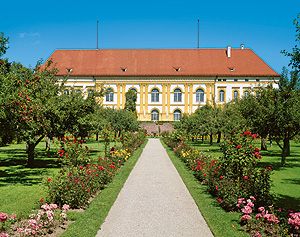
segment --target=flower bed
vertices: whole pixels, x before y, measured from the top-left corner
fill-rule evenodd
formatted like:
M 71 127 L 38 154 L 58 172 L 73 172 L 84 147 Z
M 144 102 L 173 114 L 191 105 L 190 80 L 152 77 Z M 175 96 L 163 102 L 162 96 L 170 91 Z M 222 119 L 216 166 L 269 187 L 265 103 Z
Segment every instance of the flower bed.
M 19 236 L 28 235 L 46 235 L 52 233 L 54 228 L 62 223 L 66 216 L 66 212 L 65 207 L 76 208 L 86 207 L 91 197 L 98 193 L 103 187 L 103 186 L 111 181 L 121 167 L 130 157 L 134 152 L 146 139 L 146 132 L 143 130 L 135 133 L 129 132 L 123 135 L 123 137 L 117 138 L 124 145 L 119 150 L 112 147 L 109 153 L 106 157 L 100 157 L 96 162 L 92 162 L 89 157 L 90 149 L 82 143 L 84 141 L 79 141 L 65 137 L 61 138 L 58 143 L 60 148 L 58 152 L 59 157 L 57 160 L 61 163 L 61 168 L 59 172 L 53 176 L 45 177 L 43 181 L 43 185 L 48 194 L 46 198 L 40 200 L 40 203 L 56 203 L 49 205 L 45 204 L 40 208 L 50 207 L 42 212 L 41 210 L 32 212 L 29 220 L 25 220 L 15 219 L 10 221 L 6 213 L 0 213 L 0 217 L 2 224 L 0 231 L 1 237 L 6 236 L 8 231 L 21 234 Z M 59 212 L 59 207 L 63 208 L 63 211 Z M 52 219 L 45 219 L 44 217 Z
M 56 226 L 62 224 L 67 217 L 66 211 L 70 210 L 69 209 L 69 205 L 63 205 L 61 211 L 56 204 L 43 204 L 39 210 L 32 210 L 32 212 L 29 216 L 28 215 L 29 219 L 17 220 L 17 216 L 13 213 L 8 219 L 8 214 L 0 212 L 1 228 L 1 233 L 2 231 L 1 237 L 7 237 L 12 234 L 18 233 L 18 236 L 33 235 L 45 235 L 53 233 Z
M 62 168 L 57 174 L 50 178 L 45 178 L 43 183 L 48 195 L 47 194 L 46 202 L 56 203 L 61 206 L 64 203 L 68 204 L 72 208 L 78 208 L 85 207 L 88 203 L 89 199 L 103 188 L 104 185 L 110 182 L 117 172 L 135 150 L 144 142 L 146 135 L 145 131 L 142 130 L 136 133 L 129 132 L 124 134 L 124 136 L 119 138 L 123 145 L 123 147 L 119 150 L 112 147 L 110 151 L 106 157 L 100 157 L 96 163 L 91 163 L 89 156 L 89 149 L 87 146 L 83 146 L 83 142 L 81 141 L 65 139 L 63 137 L 61 146 L 62 148 L 59 152 Z
M 185 144 L 185 138 L 181 132 L 177 130 L 170 135 L 164 136 L 164 142 L 171 147 L 180 159 L 185 163 L 195 176 L 203 185 L 207 185 L 209 191 L 223 209 L 230 211 L 240 211 L 241 205 L 237 205 L 242 197 L 255 197 L 255 202 L 257 206 L 270 206 L 274 197 L 270 191 L 271 185 L 271 181 L 270 176 L 272 172 L 271 167 L 266 167 L 262 169 L 257 166 L 257 161 L 261 159 L 260 150 L 253 145 L 254 141 L 258 136 L 247 131 L 242 134 L 234 134 L 220 145 L 224 156 L 215 159 L 204 152 L 200 152 L 191 148 Z M 282 231 L 279 233 L 299 234 L 298 230 L 299 224 L 299 217 L 298 213 L 289 216 L 289 222 L 287 216 L 282 216 L 283 213 L 281 209 L 279 221 Z M 250 216 L 250 208 L 253 202 L 246 202 L 249 203 L 248 207 L 243 208 L 244 214 L 241 218 L 242 226 L 246 221 L 250 227 L 244 229 L 253 235 L 252 230 L 259 227 L 253 221 L 249 222 Z M 266 230 L 271 228 L 263 225 L 261 234 L 270 233 Z M 260 219 L 257 223 L 261 223 Z

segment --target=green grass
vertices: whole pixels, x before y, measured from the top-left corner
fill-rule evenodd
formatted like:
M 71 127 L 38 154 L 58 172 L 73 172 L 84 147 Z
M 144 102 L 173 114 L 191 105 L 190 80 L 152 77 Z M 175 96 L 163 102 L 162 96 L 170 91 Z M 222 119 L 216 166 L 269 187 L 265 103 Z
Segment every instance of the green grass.
M 33 209 L 39 208 L 39 200 L 46 196 L 41 184 L 43 176 L 49 176 L 59 170 L 60 166 L 57 160 L 58 157 L 57 152 L 58 148 L 55 144 L 51 143 L 51 150 L 48 152 L 45 151 L 45 142 L 43 141 L 38 144 L 35 150 L 35 168 L 26 168 L 27 160 L 27 154 L 25 150 L 25 143 L 19 144 L 14 144 L 0 148 L 0 191 L 1 195 L 0 212 L 4 212 L 10 215 L 13 211 L 19 216 L 25 215 Z M 89 148 L 92 159 L 96 160 L 100 156 L 104 156 L 104 145 L 101 139 L 99 143 L 93 138 L 87 140 L 86 144 Z M 119 146 L 122 144 L 116 143 L 110 143 L 111 146 Z
M 230 213 L 226 212 L 222 209 L 214 198 L 207 191 L 205 186 L 201 185 L 199 181 L 195 178 L 191 171 L 189 171 L 185 164 L 176 156 L 172 149 L 165 145 L 162 140 L 162 143 L 168 154 L 170 158 L 177 170 L 189 191 L 196 203 L 199 209 L 211 230 L 215 236 L 220 237 L 225 236 L 223 237 L 232 236 L 230 237 L 239 236 L 249 236 L 244 232 L 243 232 L 239 224 L 239 214 L 235 213 Z
M 85 211 L 81 213 L 70 213 L 70 217 L 75 220 L 61 236 L 68 236 L 72 237 L 77 236 L 95 236 L 104 221 L 123 186 L 129 175 L 131 171 L 134 167 L 144 148 L 147 142 L 145 142 L 141 147 L 137 149 L 135 153 L 128 160 L 118 173 L 111 183 L 107 185 L 93 201 Z
M 31 210 L 37 208 L 39 200 L 45 196 L 44 190 L 41 188 L 42 175 L 50 175 L 58 170 L 59 166 L 57 160 L 56 150 L 54 147 L 48 152 L 45 151 L 45 143 L 41 142 L 36 149 L 35 168 L 26 168 L 27 160 L 27 154 L 25 150 L 25 144 L 15 144 L 0 148 L 0 192 L 1 194 L 0 211 L 10 214 L 14 212 L 19 216 L 23 216 Z

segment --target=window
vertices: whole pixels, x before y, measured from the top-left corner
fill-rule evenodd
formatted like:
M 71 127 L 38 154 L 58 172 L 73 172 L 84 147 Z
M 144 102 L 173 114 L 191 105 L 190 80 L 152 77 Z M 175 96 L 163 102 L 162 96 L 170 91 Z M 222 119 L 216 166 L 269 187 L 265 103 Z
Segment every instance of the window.
M 260 91 L 258 90 L 255 91 L 255 96 L 258 97 L 260 96 Z
M 250 79 L 245 79 L 245 82 L 248 82 L 249 80 Z
M 91 89 L 89 89 L 88 92 L 88 97 L 94 96 L 93 95 L 94 91 Z
M 64 92 L 65 95 L 69 96 L 69 90 L 67 89 L 65 89 Z
M 173 114 L 173 120 L 175 121 L 179 121 L 181 118 L 181 111 L 179 110 L 175 110 Z
M 181 102 L 182 100 L 182 91 L 178 88 L 174 90 L 174 102 Z
M 233 93 L 233 99 L 237 99 L 239 97 L 238 92 L 236 89 Z
M 153 90 L 152 88 L 151 95 L 151 101 L 154 102 L 158 102 L 159 100 L 159 93 L 158 89 L 154 88 Z
M 106 91 L 106 102 L 113 102 L 113 98 L 114 94 L 113 90 L 110 88 L 109 87 Z
M 78 96 L 82 96 L 82 92 L 79 88 L 78 90 L 77 88 L 76 93 Z
M 220 90 L 219 93 L 219 102 L 224 102 L 225 98 L 225 94 L 224 90 Z
M 256 79 L 256 82 L 259 82 L 260 80 L 261 79 Z
M 156 109 L 152 111 L 151 114 L 151 121 L 159 121 L 159 114 L 158 109 L 157 111 Z
M 239 81 L 237 80 L 239 79 L 234 79 L 235 82 Z
M 245 98 L 248 98 L 249 96 L 249 91 L 247 90 L 243 92 L 245 93 L 244 94 Z
M 204 102 L 204 91 L 201 89 L 197 89 L 196 92 L 196 102 Z

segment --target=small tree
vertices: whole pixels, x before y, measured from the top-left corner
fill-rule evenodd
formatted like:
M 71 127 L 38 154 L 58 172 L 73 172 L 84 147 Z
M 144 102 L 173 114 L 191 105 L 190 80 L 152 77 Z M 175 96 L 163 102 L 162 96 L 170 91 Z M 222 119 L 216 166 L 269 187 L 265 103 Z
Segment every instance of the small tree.
M 137 97 L 136 93 L 132 90 L 130 90 L 125 94 L 126 100 L 124 109 L 127 111 L 131 111 L 137 118 L 136 107 L 136 103 Z

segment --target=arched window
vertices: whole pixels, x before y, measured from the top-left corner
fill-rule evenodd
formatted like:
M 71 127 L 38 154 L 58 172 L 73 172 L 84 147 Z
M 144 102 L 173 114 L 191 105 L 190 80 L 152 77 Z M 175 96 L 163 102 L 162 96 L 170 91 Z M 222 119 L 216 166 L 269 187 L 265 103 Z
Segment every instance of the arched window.
M 113 102 L 114 93 L 112 89 L 110 88 L 109 87 L 106 91 L 106 102 Z
M 178 88 L 174 90 L 174 102 L 181 102 L 182 100 L 182 91 Z
M 153 90 L 152 88 L 151 95 L 151 101 L 154 102 L 159 102 L 159 90 L 155 88 Z
M 78 96 L 82 96 L 82 92 L 79 88 L 78 90 L 77 88 L 76 93 Z
M 173 114 L 173 120 L 175 121 L 179 121 L 181 118 L 181 111 L 179 110 L 175 110 Z
M 260 91 L 258 90 L 255 91 L 255 96 L 258 97 L 260 96 Z
M 88 97 L 93 96 L 94 91 L 91 89 L 89 89 L 88 92 Z
M 204 91 L 201 89 L 197 89 L 196 92 L 196 102 L 204 102 Z
M 244 94 L 245 98 L 248 98 L 249 96 L 249 91 L 247 90 L 243 92 L 245 93 Z
M 151 121 L 159 121 L 159 114 L 158 110 L 154 109 L 153 111 L 152 109 L 151 116 Z
M 130 90 L 135 92 L 135 94 L 137 94 L 137 90 L 135 88 L 131 88 Z
M 238 99 L 238 91 L 236 89 L 233 93 L 233 99 Z
M 65 95 L 69 96 L 69 90 L 67 89 L 65 89 L 64 92 Z
M 220 90 L 219 93 L 219 100 L 220 102 L 224 102 L 225 100 L 225 94 L 224 90 Z

